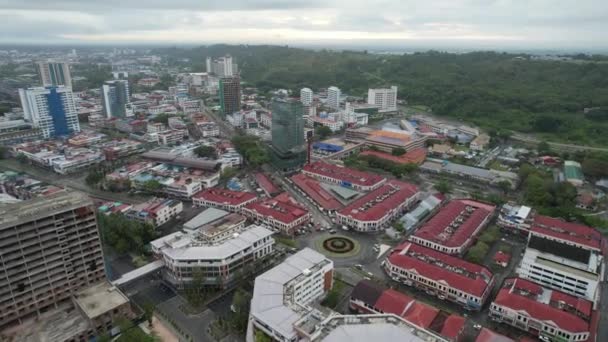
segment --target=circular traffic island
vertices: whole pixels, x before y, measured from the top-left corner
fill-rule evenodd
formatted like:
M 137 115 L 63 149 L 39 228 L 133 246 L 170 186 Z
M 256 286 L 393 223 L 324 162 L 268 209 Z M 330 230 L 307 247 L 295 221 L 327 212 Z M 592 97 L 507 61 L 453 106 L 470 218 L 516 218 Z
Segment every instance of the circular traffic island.
M 341 235 L 334 235 L 332 236 L 322 235 L 315 241 L 316 249 L 320 252 L 324 254 L 329 257 L 344 258 L 348 258 L 353 257 L 358 255 L 361 249 L 359 242 L 352 238 Z

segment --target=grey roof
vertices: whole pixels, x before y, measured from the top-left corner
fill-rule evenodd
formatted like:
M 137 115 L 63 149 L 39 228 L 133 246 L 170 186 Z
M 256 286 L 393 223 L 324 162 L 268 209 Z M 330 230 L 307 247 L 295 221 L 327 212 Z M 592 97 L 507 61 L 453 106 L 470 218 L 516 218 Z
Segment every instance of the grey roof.
M 250 313 L 259 320 L 270 326 L 276 331 L 285 337 L 290 338 L 296 335 L 293 327 L 294 323 L 299 320 L 302 316 L 286 305 L 284 301 L 284 287 L 288 282 L 302 274 L 304 270 L 311 268 L 325 260 L 327 260 L 325 256 L 309 248 L 306 248 L 289 257 L 282 263 L 259 276 L 255 280 L 255 284 L 253 296 L 251 303 Z
M 424 341 L 423 339 L 413 334 L 410 329 L 412 329 L 404 325 L 398 325 L 387 323 L 376 323 L 372 324 L 340 325 L 330 332 L 323 340 L 323 342 L 357 342 L 380 341 L 420 342 Z
M 196 216 L 184 224 L 183 227 L 186 229 L 193 230 L 219 219 L 229 214 L 229 212 L 222 210 L 214 208 L 208 208 L 200 213 Z
M 145 158 L 180 166 L 196 168 L 210 171 L 214 171 L 218 170 L 221 163 L 216 160 L 207 160 L 199 158 L 192 158 L 180 157 L 174 154 L 168 152 L 164 152 L 159 150 L 152 150 L 142 154 L 142 157 Z

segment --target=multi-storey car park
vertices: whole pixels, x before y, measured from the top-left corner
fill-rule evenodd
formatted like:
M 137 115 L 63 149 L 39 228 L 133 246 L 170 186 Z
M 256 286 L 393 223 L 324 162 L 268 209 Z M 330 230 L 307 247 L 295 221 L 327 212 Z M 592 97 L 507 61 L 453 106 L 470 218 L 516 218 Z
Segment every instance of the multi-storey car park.
M 193 196 L 192 199 L 194 206 L 210 207 L 225 210 L 236 213 L 240 212 L 243 207 L 248 204 L 254 202 L 257 198 L 255 194 L 247 192 L 235 191 L 225 189 L 213 188 L 209 188 L 198 193 Z
M 530 281 L 519 278 L 511 278 L 506 280 L 490 307 L 490 315 L 492 319 L 512 326 L 538 336 L 543 340 L 560 341 L 594 341 L 595 329 L 591 328 L 592 315 L 594 315 L 592 302 L 555 290 L 550 289 Z
M 48 196 L 35 198 L 25 203 L 8 204 L 0 207 L 0 285 L 0 327 L 8 324 L 19 323 L 29 318 L 41 316 L 44 312 L 57 307 L 58 303 L 69 300 L 76 292 L 105 279 L 104 264 L 101 244 L 94 211 L 90 200 L 83 194 L 62 191 Z
M 387 180 L 384 177 L 377 175 L 331 164 L 320 161 L 306 164 L 302 169 L 303 174 L 316 179 L 327 182 L 337 184 L 344 187 L 351 188 L 358 191 L 369 191 L 374 190 L 381 186 Z
M 467 199 L 459 199 L 448 202 L 439 212 L 420 228 L 409 239 L 416 243 L 448 254 L 457 255 L 462 255 L 473 242 L 475 238 L 480 232 L 489 222 L 495 209 L 495 206 Z
M 308 223 L 312 216 L 306 208 L 296 203 L 294 199 L 290 197 L 287 193 L 283 193 L 275 197 L 247 204 L 242 210 L 242 214 L 258 223 L 268 226 L 277 231 L 287 235 L 293 235 L 297 228 Z
M 411 207 L 420 198 L 420 193 L 415 185 L 394 180 L 391 180 L 365 195 L 356 200 L 337 212 L 337 222 L 342 225 L 349 227 L 357 231 L 366 232 L 378 231 L 387 227 L 390 221 Z
M 605 269 L 603 251 L 605 244 L 600 232 L 593 228 L 584 225 L 568 222 L 555 218 L 540 215 L 536 215 L 530 229 L 527 246 L 522 260 L 517 272 L 520 276 L 561 291 L 593 301 L 597 301 L 599 293 L 599 283 L 603 278 Z
M 425 291 L 429 294 L 444 300 L 448 300 L 460 305 L 469 310 L 480 310 L 490 294 L 495 280 L 493 274 L 483 266 L 471 263 L 450 255 L 410 242 L 405 242 L 394 249 L 383 263 L 384 269 L 393 280 Z
M 263 227 L 254 225 L 249 227 L 244 231 L 229 238 L 211 244 L 199 239 L 197 236 L 176 232 L 151 242 L 152 250 L 157 257 L 164 262 L 162 273 L 165 280 L 177 289 L 187 288 L 196 278 L 200 278 L 204 286 L 224 288 L 234 284 L 242 270 L 248 265 L 254 266 L 256 262 L 273 253 L 274 241 L 271 236 L 273 232 Z

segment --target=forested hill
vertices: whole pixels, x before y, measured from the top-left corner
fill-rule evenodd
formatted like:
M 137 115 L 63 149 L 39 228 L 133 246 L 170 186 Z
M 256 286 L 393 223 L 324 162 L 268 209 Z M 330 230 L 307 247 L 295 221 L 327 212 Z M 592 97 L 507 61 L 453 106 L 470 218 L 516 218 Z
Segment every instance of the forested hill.
M 442 53 L 432 51 L 407 55 L 378 55 L 356 52 L 315 51 L 275 46 L 238 46 L 216 45 L 188 50 L 174 49 L 161 51 L 177 58 L 189 57 L 195 70 L 204 70 L 204 59 L 207 55 L 216 57 L 228 53 L 236 58 L 244 80 L 262 89 L 285 88 L 296 90 L 302 87 L 316 89 L 336 85 L 348 94 L 365 96 L 368 87 L 394 85 L 399 86 L 399 97 L 411 104 L 422 104 L 430 106 L 434 113 L 462 119 L 486 128 L 507 129 L 523 132 L 540 133 L 553 140 L 608 146 L 608 110 L 595 111 L 594 115 L 585 116 L 583 109 L 589 107 L 608 107 L 608 62 L 583 60 L 568 62 L 530 60 L 528 56 L 488 52 L 480 52 L 461 54 Z

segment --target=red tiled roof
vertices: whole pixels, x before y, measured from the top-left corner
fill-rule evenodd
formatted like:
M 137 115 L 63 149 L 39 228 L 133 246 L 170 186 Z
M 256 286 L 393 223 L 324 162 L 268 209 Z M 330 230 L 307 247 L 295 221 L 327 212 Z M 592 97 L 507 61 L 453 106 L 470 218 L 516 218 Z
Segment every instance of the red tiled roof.
M 308 172 L 343 181 L 362 186 L 372 186 L 381 182 L 386 178 L 381 177 L 381 176 L 348 168 L 338 166 L 320 161 L 308 164 L 303 167 L 303 172 Z
M 539 295 L 524 295 L 515 290 L 527 286 L 531 282 L 516 278 L 514 279 L 506 279 L 503 287 L 499 292 L 494 303 L 500 306 L 506 307 L 521 313 L 525 312 L 530 317 L 536 320 L 543 321 L 567 331 L 574 333 L 589 332 L 589 323 L 575 314 L 563 310 L 546 303 L 538 301 Z M 546 291 L 559 292 L 559 291 L 545 289 L 541 287 L 541 291 Z M 570 296 L 563 293 L 561 294 L 565 296 Z
M 411 150 L 404 154 L 400 156 L 395 156 L 389 153 L 384 152 L 380 151 L 367 150 L 360 153 L 360 155 L 365 155 L 374 156 L 383 159 L 388 160 L 392 162 L 400 164 L 413 163 L 420 164 L 426 159 L 427 151 L 425 148 L 417 148 Z
M 384 313 L 389 313 L 394 314 L 398 316 L 402 316 L 410 303 L 415 302 L 414 299 L 402 293 L 392 289 L 386 289 L 382 294 L 377 300 L 374 307 Z
M 518 289 L 523 290 L 531 294 L 537 295 L 543 293 L 543 287 L 540 285 L 531 281 L 521 278 L 512 278 L 510 279 L 506 279 L 503 286 L 514 286 Z
M 199 192 L 194 195 L 193 194 L 193 198 L 201 199 L 220 204 L 239 205 L 247 202 L 256 198 L 256 195 L 248 192 L 234 191 L 226 189 L 214 188 L 210 188 Z
M 265 174 L 261 173 L 256 173 L 255 176 L 256 181 L 259 186 L 270 196 L 276 195 L 276 194 L 280 192 L 280 191 Z
M 560 219 L 539 215 L 535 215 L 534 222 L 531 231 L 534 233 L 540 234 L 568 241 L 588 247 L 596 250 L 600 250 L 602 236 L 596 229 L 581 224 L 566 222 Z
M 416 194 L 419 190 L 415 185 L 394 180 L 391 180 L 379 188 L 358 199 L 339 211 L 340 214 L 361 221 L 376 221 L 382 218 L 390 210 L 394 209 Z M 389 196 L 379 203 L 373 203 L 378 196 Z M 364 210 L 358 210 L 370 202 L 372 206 Z M 392 191 L 392 194 L 388 194 Z
M 557 303 L 562 302 L 588 317 L 592 317 L 592 303 L 589 301 L 582 298 L 575 297 L 571 295 L 558 291 L 552 291 L 550 301 Z
M 511 258 L 511 255 L 503 252 L 502 251 L 498 251 L 494 256 L 494 258 L 493 258 L 496 263 L 504 264 L 508 264 Z
M 458 247 L 464 245 L 473 238 L 474 233 L 479 227 L 492 213 L 495 208 L 494 206 L 489 206 L 493 210 L 487 210 L 489 205 L 469 200 L 452 200 L 445 205 L 438 213 L 419 229 L 415 234 L 416 237 L 430 241 L 448 247 Z M 455 229 L 449 226 L 462 214 L 463 222 Z M 470 206 L 475 209 L 469 213 L 465 209 Z M 454 233 L 447 232 L 448 229 Z M 468 218 L 463 216 L 468 214 Z
M 320 205 L 327 210 L 336 210 L 342 207 L 342 204 L 332 195 L 328 191 L 321 187 L 318 181 L 303 174 L 297 174 L 291 177 L 294 183 L 316 202 Z
M 464 328 L 466 321 L 464 317 L 458 315 L 452 314 L 446 319 L 440 332 L 441 336 L 454 340 L 456 340 Z
M 425 304 L 419 302 L 415 302 L 407 311 L 402 317 L 407 321 L 413 324 L 425 329 L 429 327 L 438 314 L 439 310 L 435 308 Z
M 476 342 L 515 342 L 515 341 L 503 335 L 497 333 L 491 330 L 486 328 L 482 328 L 480 333 L 477 337 L 475 341 Z
M 273 198 L 247 204 L 244 209 L 255 212 L 263 216 L 268 216 L 273 218 L 286 224 L 288 224 L 309 213 L 304 207 L 298 205 L 287 193 L 283 193 Z
M 401 268 L 415 270 L 419 275 L 432 280 L 446 283 L 451 287 L 478 297 L 482 297 L 488 286 L 492 282 L 493 276 L 491 272 L 483 266 L 468 262 L 459 258 L 439 252 L 435 250 L 415 244 L 411 242 L 406 242 L 397 247 L 387 259 L 389 263 Z M 446 268 L 447 264 L 453 268 L 451 269 Z M 454 270 L 459 269 L 459 274 Z M 439 262 L 444 265 L 440 267 Z

